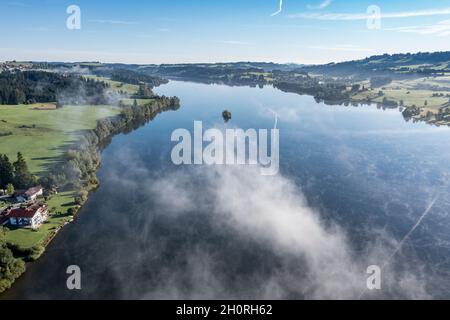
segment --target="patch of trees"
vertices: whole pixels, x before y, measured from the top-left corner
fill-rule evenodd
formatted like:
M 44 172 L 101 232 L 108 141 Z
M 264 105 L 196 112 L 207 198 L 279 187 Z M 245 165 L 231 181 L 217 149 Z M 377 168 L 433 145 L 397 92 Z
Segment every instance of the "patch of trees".
M 405 120 L 408 121 L 415 116 L 416 116 L 420 115 L 421 111 L 421 109 L 416 106 L 411 106 L 413 107 L 405 108 L 402 113 L 402 114 Z
M 215 83 L 226 84 L 232 86 L 261 86 L 266 85 L 267 81 L 262 73 L 266 71 L 262 68 L 256 67 L 249 63 L 225 64 L 192 64 L 170 65 L 161 65 L 156 68 L 151 68 L 151 72 L 166 77 L 170 77 L 206 83 Z
M 7 104 L 12 105 L 51 102 L 57 102 L 61 104 L 108 104 L 109 99 L 108 92 L 109 87 L 107 83 L 72 75 L 62 75 L 57 73 L 41 71 L 18 71 L 14 72 L 4 72 L 0 73 L 0 104 Z
M 168 80 L 157 77 L 151 76 L 133 71 L 124 69 L 115 69 L 111 74 L 110 79 L 116 81 L 136 85 L 143 83 L 147 85 L 152 88 L 168 83 Z
M 387 72 L 398 75 L 401 73 L 413 73 L 434 74 L 438 72 L 442 72 L 442 70 L 433 69 L 433 65 L 438 65 L 442 63 L 448 63 L 450 60 L 450 51 L 445 52 L 437 52 L 429 53 L 425 52 L 412 54 L 411 53 L 401 54 L 386 54 L 373 56 L 360 60 L 356 60 L 337 63 L 332 63 L 324 65 L 304 66 L 300 70 L 332 76 L 345 76 L 360 75 L 369 76 L 377 74 L 383 75 Z M 430 67 L 418 69 L 407 67 L 414 65 L 430 65 Z
M 37 183 L 37 178 L 29 172 L 28 166 L 22 154 L 18 152 L 16 162 L 11 163 L 9 159 L 6 155 L 0 155 L 0 187 L 3 189 L 7 189 L 9 193 L 14 192 L 14 189 L 26 189 L 35 186 Z
M 229 67 L 223 66 L 200 65 L 192 64 L 188 64 L 186 65 L 161 65 L 157 70 L 158 74 L 165 76 L 177 77 L 189 79 L 208 79 L 220 77 L 224 75 L 231 74 L 235 74 L 239 71 Z
M 450 98 L 450 94 L 438 93 L 434 93 L 433 92 L 432 97 L 445 97 Z
M 138 92 L 135 94 L 131 96 L 131 98 L 136 99 L 149 99 L 154 97 L 155 95 L 152 90 L 148 85 L 141 83 L 139 86 Z
M 370 79 L 370 83 L 372 88 L 378 88 L 389 84 L 392 83 L 393 79 L 390 77 L 376 76 L 378 77 L 371 77 Z
M 81 190 L 77 195 L 75 198 L 75 202 L 76 204 L 81 206 L 82 205 L 88 200 L 88 191 L 84 190 Z
M 356 93 L 360 91 L 361 89 L 361 85 L 359 84 L 352 84 L 351 88 L 351 92 L 354 93 Z M 364 91 L 364 86 L 363 89 Z
M 69 76 L 71 83 L 68 87 L 61 88 L 57 93 L 57 98 L 56 100 L 59 105 L 101 105 L 110 104 L 112 98 L 109 91 L 109 85 L 104 82 L 86 78 L 73 76 Z
M 381 104 L 384 107 L 391 108 L 395 108 L 399 106 L 399 103 L 393 100 L 390 100 L 386 97 L 384 97 Z
M 45 249 L 45 247 L 41 245 L 36 245 L 32 247 L 22 247 L 16 244 L 8 243 L 7 242 L 7 247 L 10 249 L 14 256 L 21 259 L 26 262 L 32 262 L 37 260 L 44 253 Z
M 5 237 L 4 233 L 7 232 L 0 226 L 0 293 L 5 291 L 10 288 L 12 284 L 25 270 L 25 264 L 23 260 L 14 257 L 13 253 L 4 241 Z
M 278 82 L 274 84 L 275 87 L 285 92 L 289 92 L 296 93 L 304 95 L 310 95 L 314 97 L 317 102 L 334 103 L 342 103 L 350 101 L 350 93 L 347 89 L 347 85 L 339 83 L 320 83 L 313 79 L 306 79 L 305 81 L 301 81 L 296 83 L 284 82 Z
M 98 181 L 95 173 L 100 164 L 100 154 L 103 148 L 108 145 L 113 135 L 120 133 L 126 133 L 131 131 L 151 120 L 159 113 L 168 110 L 175 110 L 179 108 L 179 100 L 177 97 L 171 98 L 164 97 L 158 97 L 144 105 L 123 106 L 119 115 L 111 118 L 107 118 L 99 120 L 95 129 L 85 133 L 78 143 L 74 145 L 65 153 L 63 161 L 53 167 L 50 174 L 40 180 L 41 183 L 44 187 L 49 188 L 57 187 L 62 188 L 74 188 L 80 190 L 79 194 L 75 198 L 76 203 L 81 204 L 85 202 L 87 198 L 87 192 L 98 186 Z

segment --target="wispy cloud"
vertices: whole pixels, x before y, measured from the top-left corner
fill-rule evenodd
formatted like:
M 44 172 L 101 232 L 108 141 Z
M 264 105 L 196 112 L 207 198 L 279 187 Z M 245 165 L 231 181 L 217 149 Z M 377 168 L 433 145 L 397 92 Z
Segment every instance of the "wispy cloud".
M 363 13 L 328 13 L 324 14 L 316 13 L 298 13 L 289 15 L 290 18 L 300 18 L 321 20 L 340 21 L 347 21 L 366 20 L 373 17 L 371 14 Z M 381 13 L 380 17 L 384 19 L 395 18 L 403 18 L 418 17 L 429 16 L 446 15 L 450 15 L 450 8 L 444 8 L 442 9 L 435 9 L 415 11 L 396 12 L 388 13 Z
M 113 20 L 93 19 L 92 19 L 88 21 L 90 22 L 106 24 L 112 24 L 129 25 L 137 25 L 141 23 L 133 21 Z
M 409 26 L 404 27 L 390 28 L 384 30 L 390 31 L 394 31 L 406 33 L 410 33 L 422 35 L 427 35 L 446 36 L 450 36 L 450 20 L 444 20 L 432 25 Z
M 218 40 L 220 41 L 215 41 L 218 43 L 232 45 L 254 45 L 254 43 L 241 41 L 231 40 Z
M 156 33 L 155 32 L 153 33 L 148 33 L 136 34 L 135 37 L 140 38 L 154 38 L 156 37 Z M 157 27 L 156 32 L 160 33 L 164 33 L 172 31 L 171 30 L 167 28 L 158 28 Z
M 317 9 L 319 10 L 324 9 L 331 5 L 333 1 L 334 0 L 325 0 L 320 3 L 321 4 L 315 5 L 307 5 L 308 9 Z
M 301 46 L 310 49 L 322 50 L 331 51 L 337 51 L 358 52 L 369 52 L 374 51 L 374 49 L 361 47 L 360 46 L 352 45 L 347 45 L 343 44 L 345 45 L 333 45 L 329 46 L 323 45 L 319 45 Z
M 45 26 L 38 26 L 40 27 L 27 28 L 28 31 L 37 32 L 48 32 L 56 30 Z
M 30 5 L 20 2 L 7 2 L 6 4 L 10 6 L 25 7 L 30 7 Z

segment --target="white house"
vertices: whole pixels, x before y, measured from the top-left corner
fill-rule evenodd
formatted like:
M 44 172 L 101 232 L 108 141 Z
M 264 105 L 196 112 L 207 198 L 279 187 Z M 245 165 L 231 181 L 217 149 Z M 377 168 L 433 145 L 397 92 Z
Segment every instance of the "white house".
M 29 189 L 25 192 L 25 196 L 27 200 L 31 200 L 32 201 L 36 200 L 36 198 L 43 195 L 43 189 L 41 186 L 37 186 Z
M 31 201 L 35 201 L 38 197 L 43 195 L 43 189 L 40 185 L 36 187 L 30 188 L 28 190 L 24 191 L 18 191 L 15 193 L 15 197 L 17 202 Z
M 9 225 L 17 227 L 30 227 L 34 229 L 38 228 L 48 217 L 48 209 L 46 205 L 35 204 L 26 208 L 19 208 L 13 209 L 6 214 L 9 219 Z

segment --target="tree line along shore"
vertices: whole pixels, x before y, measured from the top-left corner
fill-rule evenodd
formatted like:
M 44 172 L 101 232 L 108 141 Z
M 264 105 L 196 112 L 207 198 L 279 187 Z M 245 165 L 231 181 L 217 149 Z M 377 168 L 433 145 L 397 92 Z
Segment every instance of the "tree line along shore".
M 268 84 L 282 91 L 312 96 L 316 101 L 334 105 L 357 106 L 363 104 L 375 104 L 380 108 L 398 108 L 406 121 L 421 121 L 438 126 L 450 126 L 450 52 L 380 55 L 360 60 L 312 66 L 250 62 L 204 64 L 155 65 L 134 65 L 91 63 L 0 62 L 0 194 L 0 216 L 11 203 L 16 206 L 14 193 L 20 189 L 44 189 L 43 193 L 35 200 L 45 206 L 49 213 L 48 219 L 38 228 L 17 228 L 6 225 L 0 227 L 0 292 L 8 289 L 17 277 L 25 271 L 25 262 L 37 260 L 49 242 L 65 224 L 70 222 L 87 199 L 90 191 L 98 187 L 96 172 L 100 164 L 101 152 L 115 134 L 132 131 L 155 117 L 158 113 L 179 108 L 179 99 L 156 96 L 151 89 L 172 79 L 240 86 L 262 87 Z
M 0 159 L 0 187 L 2 196 L 0 202 L 0 215 L 19 210 L 24 212 L 33 206 L 41 205 L 48 209 L 49 214 L 39 227 L 18 227 L 8 224 L 8 216 L 3 217 L 4 226 L 0 225 L 0 292 L 7 290 L 12 284 L 26 269 L 25 262 L 34 261 L 40 257 L 48 244 L 64 225 L 71 222 L 87 199 L 89 192 L 100 186 L 95 173 L 100 165 L 100 156 L 102 151 L 116 134 L 130 132 L 150 121 L 161 112 L 178 109 L 180 105 L 178 97 L 155 96 L 149 84 L 132 80 L 132 91 L 122 92 L 108 82 L 108 78 L 89 79 L 81 76 L 55 74 L 45 71 L 17 71 L 7 74 L 6 78 L 17 77 L 16 86 L 24 90 L 15 90 L 15 102 L 25 103 L 21 105 L 0 105 L 0 132 L 7 130 L 12 133 L 0 137 L 0 150 L 8 151 L 9 155 L 1 154 Z M 17 202 L 16 190 L 37 187 L 42 187 L 43 193 L 33 201 Z M 10 88 L 2 87 L 2 73 L 0 73 L 0 97 L 11 97 Z M 37 91 L 33 88 L 43 79 L 52 85 Z M 151 85 L 164 83 L 156 77 Z M 33 148 L 32 144 L 38 144 L 38 148 Z M 121 88 L 128 84 L 121 83 Z M 33 155 L 27 157 L 28 151 Z M 78 95 L 76 90 L 82 90 Z

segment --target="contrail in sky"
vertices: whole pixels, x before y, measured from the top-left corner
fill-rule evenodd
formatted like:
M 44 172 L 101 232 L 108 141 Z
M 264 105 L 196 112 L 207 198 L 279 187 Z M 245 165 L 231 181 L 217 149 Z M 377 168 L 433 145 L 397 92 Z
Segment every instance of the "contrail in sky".
M 390 261 L 400 250 L 405 242 L 409 237 L 420 225 L 424 219 L 429 213 L 435 204 L 439 197 L 439 193 L 431 202 L 423 214 L 412 228 L 401 241 L 396 249 L 386 262 L 384 266 L 383 265 L 383 269 L 388 265 Z
M 282 12 L 283 0 L 280 0 L 279 6 L 279 10 L 271 15 L 271 16 L 275 16 Z
M 416 223 L 400 242 L 396 249 L 395 250 L 392 254 L 386 261 L 384 265 L 382 266 L 381 270 L 384 270 L 390 262 L 401 249 L 406 241 L 415 230 L 420 226 L 422 222 L 429 213 L 434 206 L 439 197 L 440 193 L 433 198 L 433 199 L 428 206 L 425 211 Z M 361 293 L 359 297 L 359 300 L 361 300 L 365 293 L 367 289 L 364 289 Z

